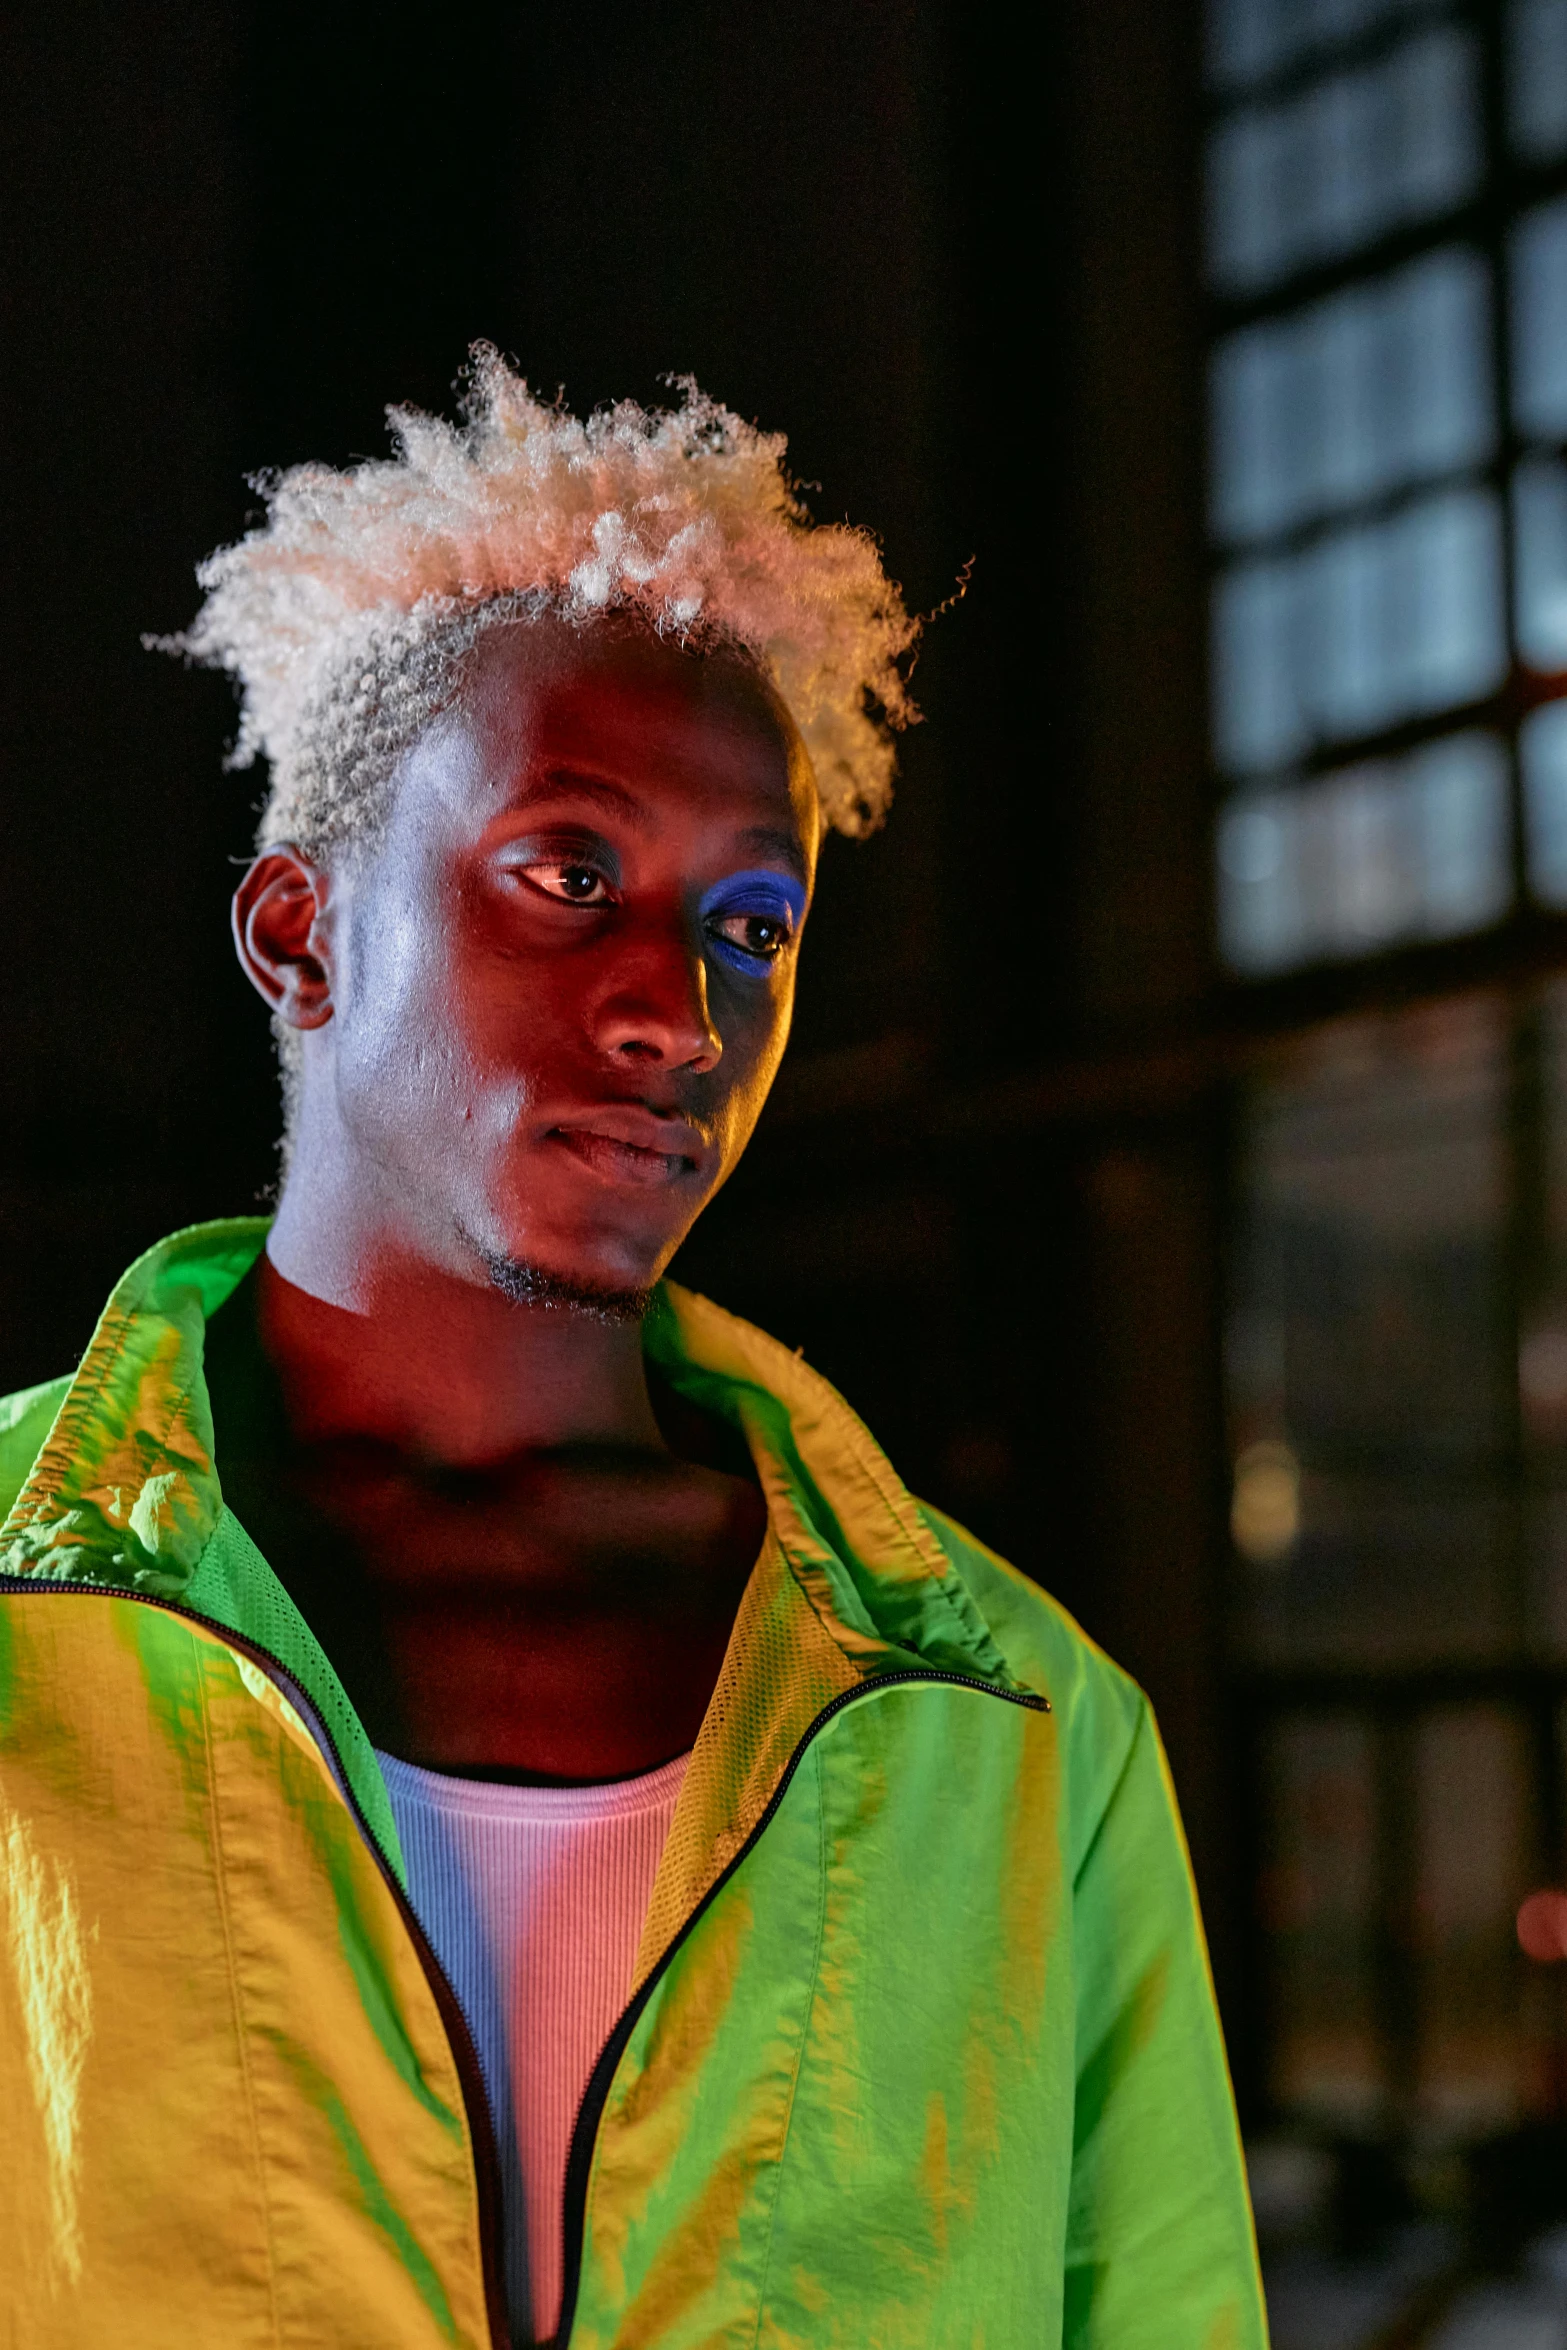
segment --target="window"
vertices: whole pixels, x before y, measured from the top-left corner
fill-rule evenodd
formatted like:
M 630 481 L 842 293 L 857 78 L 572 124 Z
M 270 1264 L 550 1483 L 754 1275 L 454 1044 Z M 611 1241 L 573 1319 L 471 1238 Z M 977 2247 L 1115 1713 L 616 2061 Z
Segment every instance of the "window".
M 1516 0 L 1507 13 L 1406 0 L 1213 0 L 1208 175 L 1212 672 L 1221 955 L 1246 980 L 1503 926 L 1531 908 L 1567 905 L 1567 762 L 1546 711 L 1567 681 L 1567 0 Z
M 1567 1883 L 1567 37 L 1567 0 L 1209 0 L 1207 183 L 1210 606 L 1218 946 L 1236 989 L 1265 1007 L 1280 984 L 1366 962 L 1355 1011 L 1265 1048 L 1238 1100 L 1226 1315 L 1235 1689 L 1249 1727 L 1264 2104 L 1278 2121 L 1340 2140 L 1451 2150 L 1563 2111 L 1567 1999 L 1520 1951 L 1513 1919 L 1530 1887 Z M 1489 933 L 1483 984 L 1461 993 L 1422 952 Z

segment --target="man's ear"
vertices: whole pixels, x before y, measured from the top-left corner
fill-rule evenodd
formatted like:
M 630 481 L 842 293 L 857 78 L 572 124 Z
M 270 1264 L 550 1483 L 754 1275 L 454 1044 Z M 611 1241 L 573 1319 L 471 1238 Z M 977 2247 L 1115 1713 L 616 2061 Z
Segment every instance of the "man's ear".
M 323 1027 L 333 1014 L 330 954 L 324 919 L 329 891 L 329 877 L 289 844 L 263 850 L 251 863 L 232 900 L 232 929 L 240 964 L 271 1010 L 289 1026 L 301 1030 Z

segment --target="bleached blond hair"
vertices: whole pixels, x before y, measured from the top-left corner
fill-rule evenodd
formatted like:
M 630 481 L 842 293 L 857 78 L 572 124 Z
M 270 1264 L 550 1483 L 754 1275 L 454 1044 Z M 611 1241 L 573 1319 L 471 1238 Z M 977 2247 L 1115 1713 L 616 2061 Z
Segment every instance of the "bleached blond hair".
M 341 471 L 311 463 L 258 479 L 266 520 L 198 567 L 205 603 L 181 635 L 149 641 L 230 673 L 241 691 L 241 719 L 231 765 L 267 758 L 272 774 L 257 836 L 262 846 L 290 840 L 312 856 L 375 834 L 399 756 L 456 690 L 467 655 L 489 627 L 552 613 L 583 626 L 606 614 L 631 613 L 697 651 L 736 647 L 755 662 L 794 719 L 810 758 L 825 821 L 849 835 L 872 831 L 884 816 L 894 776 L 893 732 L 916 719 L 903 669 L 918 630 L 869 533 L 845 524 L 814 525 L 784 465 L 786 440 L 747 423 L 682 378 L 678 406 L 654 411 L 625 400 L 581 418 L 539 400 L 491 346 L 474 345 L 459 424 L 404 408 L 388 409 L 395 454 Z

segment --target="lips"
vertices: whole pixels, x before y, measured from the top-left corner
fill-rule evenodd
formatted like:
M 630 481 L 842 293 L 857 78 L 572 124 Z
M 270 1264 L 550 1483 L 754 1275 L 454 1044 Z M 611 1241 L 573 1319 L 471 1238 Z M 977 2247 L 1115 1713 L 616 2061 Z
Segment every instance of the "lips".
M 675 1183 L 695 1173 L 707 1150 L 705 1139 L 696 1128 L 677 1118 L 661 1116 L 638 1105 L 616 1104 L 599 1107 L 553 1125 L 545 1138 L 568 1151 L 584 1165 L 607 1180 L 650 1187 Z

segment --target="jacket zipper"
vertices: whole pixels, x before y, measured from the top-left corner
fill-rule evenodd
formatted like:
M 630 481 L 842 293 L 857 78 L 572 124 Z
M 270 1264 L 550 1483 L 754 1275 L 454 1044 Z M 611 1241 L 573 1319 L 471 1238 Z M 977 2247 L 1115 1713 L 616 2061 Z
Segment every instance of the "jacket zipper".
M 277 1658 L 215 1619 L 166 1599 L 116 1586 L 0 1574 L 0 1590 L 65 1593 L 128 1599 L 199 1625 L 264 1670 L 306 1720 L 328 1760 L 351 1817 L 382 1875 L 423 1966 L 450 2042 L 463 2095 L 474 2153 L 484 2294 L 494 2350 L 514 2350 L 496 2248 L 501 2236 L 500 2171 L 494 2122 L 472 2034 L 446 1973 L 353 1792 L 339 1749 L 320 1713 Z M 621 2057 L 654 1989 L 700 1919 L 757 1844 L 781 1804 L 806 1752 L 824 1727 L 846 1707 L 889 1685 L 931 1684 L 964 1688 L 1031 1710 L 1050 1712 L 1050 1699 L 1034 1691 L 1009 1691 L 976 1676 L 913 1666 L 877 1675 L 831 1699 L 808 1724 L 749 1834 L 680 1926 L 618 2019 L 599 2055 L 577 2111 L 568 2155 L 563 2202 L 562 2304 L 555 2334 L 538 2350 L 567 2350 L 580 2289 L 587 2189 L 599 2122 Z
M 498 2250 L 501 2239 L 500 2171 L 495 2126 L 472 2033 L 450 1981 L 354 1793 L 337 1743 L 309 1696 L 272 1654 L 209 1616 L 166 1599 L 119 1586 L 0 1574 L 0 1591 L 71 1593 L 132 1600 L 202 1627 L 262 1669 L 299 1712 L 326 1757 L 344 1802 L 390 1893 L 422 1965 L 448 2037 L 463 2096 L 474 2160 L 484 2301 L 493 2350 L 513 2350 Z
M 576 2116 L 568 2157 L 563 2204 L 564 2251 L 561 2310 L 555 2334 L 539 2350 L 567 2350 L 580 2290 L 587 2190 L 599 2122 L 618 2063 L 654 1989 L 701 1917 L 753 1849 L 776 1813 L 808 1748 L 826 1725 L 848 1706 L 887 1686 L 927 1683 L 966 1688 L 1035 1711 L 1050 1712 L 1050 1699 L 1033 1691 L 1009 1691 L 974 1676 L 913 1666 L 880 1674 L 834 1697 L 810 1722 L 791 1754 L 767 1802 L 747 1837 L 684 1921 L 615 2024 L 595 2064 Z

